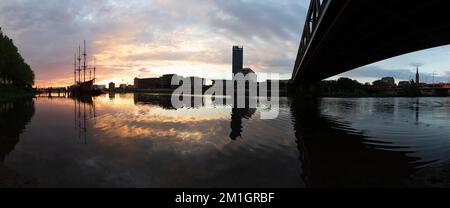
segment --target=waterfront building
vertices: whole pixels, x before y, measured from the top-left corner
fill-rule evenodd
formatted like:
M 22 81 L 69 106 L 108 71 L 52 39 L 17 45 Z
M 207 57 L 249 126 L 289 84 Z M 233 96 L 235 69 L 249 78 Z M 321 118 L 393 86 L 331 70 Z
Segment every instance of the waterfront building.
M 250 68 L 243 68 L 241 72 L 242 73 L 245 75 L 247 75 L 251 73 L 255 74 L 255 72 Z
M 178 85 L 173 85 L 172 87 L 172 80 L 174 77 L 178 77 L 181 78 L 181 77 L 175 74 L 167 74 L 165 75 L 164 75 L 159 78 L 160 80 L 160 88 L 165 89 L 174 89 L 178 88 Z
M 106 85 L 93 85 L 94 89 L 101 90 L 105 90 L 106 89 Z
M 395 79 L 392 77 L 385 77 L 381 79 L 381 83 L 382 81 L 385 85 L 386 83 L 386 86 L 392 87 L 396 85 L 395 83 Z
M 241 73 L 243 68 L 243 47 L 237 46 L 233 46 L 232 52 L 233 50 L 232 59 L 232 71 L 233 75 L 239 73 Z
M 398 85 L 400 87 L 406 87 L 410 86 L 410 82 L 408 81 L 400 81 Z
M 173 74 L 167 74 L 157 78 L 145 78 L 139 79 L 141 78 L 135 78 L 134 81 L 134 85 L 136 89 L 174 89 L 178 87 L 177 85 L 172 86 L 172 79 L 179 75 Z
M 110 82 L 109 85 L 109 90 L 115 90 L 115 83 L 114 82 Z
M 154 89 L 159 88 L 160 84 L 160 79 L 158 78 L 145 78 L 141 79 L 139 78 L 135 78 L 134 81 L 134 85 L 136 88 L 137 89 Z

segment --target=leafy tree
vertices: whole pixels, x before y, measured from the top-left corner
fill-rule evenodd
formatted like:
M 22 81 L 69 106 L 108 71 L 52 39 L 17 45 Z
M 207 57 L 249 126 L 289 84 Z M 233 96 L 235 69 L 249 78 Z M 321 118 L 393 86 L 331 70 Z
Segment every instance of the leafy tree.
M 25 61 L 14 44 L 12 39 L 4 35 L 0 29 L 0 85 L 9 85 L 13 86 L 17 88 L 31 88 L 34 83 L 35 76 L 29 65 Z
M 415 80 L 411 80 L 408 85 L 404 86 L 402 89 L 399 93 L 400 96 L 415 97 L 417 97 L 421 95 L 421 92 L 418 86 L 414 81 Z
M 359 90 L 362 90 L 366 88 L 364 85 L 355 80 L 353 80 L 349 78 L 339 78 L 337 81 L 333 80 L 326 80 L 321 82 L 320 84 L 322 92 L 329 93 L 344 92 L 349 93 L 353 93 Z

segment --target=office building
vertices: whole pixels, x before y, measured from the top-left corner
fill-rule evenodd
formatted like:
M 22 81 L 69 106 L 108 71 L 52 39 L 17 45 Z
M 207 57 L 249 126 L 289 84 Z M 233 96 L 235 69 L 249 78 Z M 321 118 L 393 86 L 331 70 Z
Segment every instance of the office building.
M 134 80 L 134 85 L 136 89 L 155 89 L 159 88 L 160 84 L 160 79 L 158 78 L 146 78 L 142 79 L 136 78 Z
M 393 86 L 397 85 L 395 83 L 395 79 L 392 77 L 385 77 L 381 79 L 381 83 L 382 82 L 387 86 Z
M 177 84 L 172 86 L 172 79 L 177 76 L 179 77 L 178 75 L 172 74 L 167 74 L 157 78 L 142 78 L 144 79 L 136 78 L 134 80 L 134 85 L 136 89 L 174 89 L 178 88 Z
M 109 90 L 115 90 L 115 83 L 114 82 L 110 82 L 109 85 Z
M 233 75 L 239 73 L 241 73 L 243 68 L 243 47 L 237 46 L 233 46 L 232 63 L 232 69 Z

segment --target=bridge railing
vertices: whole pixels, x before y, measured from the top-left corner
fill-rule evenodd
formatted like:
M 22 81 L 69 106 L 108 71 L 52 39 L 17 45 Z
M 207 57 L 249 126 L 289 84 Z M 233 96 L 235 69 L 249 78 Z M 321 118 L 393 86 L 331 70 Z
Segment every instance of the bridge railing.
M 320 18 L 324 11 L 327 4 L 328 2 L 332 0 L 311 0 L 311 1 L 306 18 L 306 20 L 303 31 L 302 36 L 300 41 L 300 45 L 297 56 L 297 59 L 295 63 L 294 73 L 295 73 L 299 66 L 301 60 L 304 56 L 308 47 L 314 32 L 316 29 L 320 20 Z

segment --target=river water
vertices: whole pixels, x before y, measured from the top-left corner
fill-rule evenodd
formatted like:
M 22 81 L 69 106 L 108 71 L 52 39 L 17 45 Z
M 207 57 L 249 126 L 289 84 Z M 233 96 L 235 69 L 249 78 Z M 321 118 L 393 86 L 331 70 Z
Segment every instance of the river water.
M 98 97 L 81 99 L 39 97 L 0 105 L 0 186 L 75 187 L 373 187 L 381 186 L 396 187 L 448 187 L 450 183 L 450 98 L 328 98 L 316 99 L 280 97 L 280 113 L 278 118 L 273 120 L 260 120 L 261 109 L 237 109 L 227 106 L 185 108 L 176 110 L 171 107 L 170 96 L 151 94 L 106 94 Z

